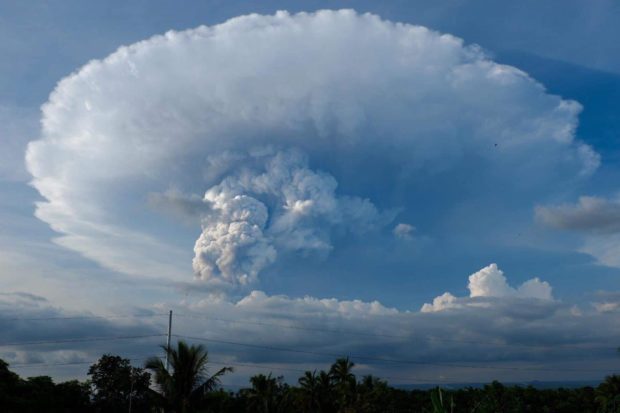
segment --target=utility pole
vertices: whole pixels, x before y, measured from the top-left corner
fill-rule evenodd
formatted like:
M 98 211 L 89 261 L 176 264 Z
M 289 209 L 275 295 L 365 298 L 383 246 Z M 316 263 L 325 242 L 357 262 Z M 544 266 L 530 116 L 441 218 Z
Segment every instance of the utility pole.
M 166 351 L 166 370 L 169 371 L 169 363 L 170 343 L 171 339 L 172 319 L 172 310 L 170 310 L 169 313 L 167 340 Z
M 130 384 L 129 403 L 129 413 L 132 413 L 132 405 L 133 387 L 134 381 L 133 372 L 133 368 L 131 368 L 130 371 Z

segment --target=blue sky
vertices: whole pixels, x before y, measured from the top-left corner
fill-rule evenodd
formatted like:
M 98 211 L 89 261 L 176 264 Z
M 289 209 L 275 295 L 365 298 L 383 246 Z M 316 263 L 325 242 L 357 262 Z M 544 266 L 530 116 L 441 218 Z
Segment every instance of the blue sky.
M 557 379 L 567 374 L 439 367 L 442 362 L 568 368 L 600 365 L 602 370 L 575 372 L 573 379 L 598 378 L 618 363 L 613 351 L 619 335 L 620 200 L 617 196 L 620 64 L 617 47 L 619 8 L 613 1 L 534 1 L 508 5 L 490 1 L 408 2 L 170 2 L 92 3 L 66 1 L 41 3 L 5 2 L 0 5 L 0 211 L 0 302 L 9 318 L 61 317 L 84 313 L 114 316 L 161 314 L 172 308 L 182 315 L 226 317 L 229 323 L 179 324 L 186 335 L 237 339 L 336 352 L 434 360 L 439 366 L 403 371 L 410 377 L 457 381 Z M 128 330 L 161 332 L 164 320 L 155 316 L 115 319 L 33 332 L 27 321 L 7 322 L 7 342 L 96 335 L 96 330 L 122 335 Z M 36 349 L 19 345 L 0 348 L 0 356 L 14 364 L 93 360 L 103 348 L 61 344 Z M 274 337 L 277 326 L 235 324 L 229 320 L 405 334 L 414 341 L 393 343 L 354 336 L 315 340 L 302 330 Z M 213 346 L 222 360 L 312 367 L 324 362 Z M 149 354 L 148 343 L 113 344 L 123 354 Z M 39 371 L 61 378 L 84 374 L 84 369 L 51 367 Z M 564 349 L 556 355 L 522 349 L 543 344 Z M 297 12 L 343 8 L 357 11 L 301 15 Z M 263 14 L 189 32 L 200 25 L 213 26 L 247 13 Z M 391 368 L 368 365 L 365 371 L 388 375 Z M 602 348 L 584 361 L 583 348 Z M 471 343 L 497 343 L 496 352 Z M 426 343 L 416 350 L 407 350 L 416 339 Z M 448 337 L 459 337 L 460 343 L 445 344 Z M 389 23 L 425 26 L 428 30 Z M 243 381 L 246 370 L 231 380 Z

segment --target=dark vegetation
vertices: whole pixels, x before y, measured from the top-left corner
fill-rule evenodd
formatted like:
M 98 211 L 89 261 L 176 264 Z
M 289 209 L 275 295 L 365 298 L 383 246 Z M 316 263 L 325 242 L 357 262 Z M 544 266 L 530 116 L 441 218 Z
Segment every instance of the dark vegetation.
M 0 412 L 11 413 L 48 412 L 52 413 L 127 412 L 165 412 L 169 413 L 230 412 L 283 413 L 287 412 L 340 413 L 418 412 L 441 413 L 455 412 L 494 413 L 548 412 L 559 413 L 620 413 L 620 376 L 609 376 L 600 386 L 571 389 L 551 389 L 541 390 L 531 387 L 505 386 L 496 381 L 481 388 L 467 388 L 456 390 L 405 390 L 392 387 L 382 380 L 372 376 L 356 377 L 353 372 L 354 363 L 347 358 L 338 359 L 328 371 L 306 371 L 294 387 L 284 383 L 282 377 L 260 374 L 250 378 L 248 387 L 235 392 L 222 389 L 218 380 L 233 369 L 225 367 L 211 375 L 207 374 L 208 356 L 205 348 L 179 342 L 176 348 L 166 349 L 170 364 L 169 370 L 162 358 L 154 357 L 147 360 L 144 368 L 130 366 L 130 361 L 114 355 L 104 355 L 88 369 L 89 380 L 85 382 L 72 381 L 56 384 L 48 376 L 21 378 L 10 370 L 8 364 L 0 359 Z

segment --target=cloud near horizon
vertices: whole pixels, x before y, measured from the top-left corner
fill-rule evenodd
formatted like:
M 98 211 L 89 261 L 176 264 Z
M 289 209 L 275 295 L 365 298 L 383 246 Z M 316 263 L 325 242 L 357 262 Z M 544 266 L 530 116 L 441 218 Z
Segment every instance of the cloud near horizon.
M 428 382 L 451 382 L 499 379 L 522 380 L 543 379 L 558 380 L 553 368 L 537 370 L 541 367 L 610 369 L 609 360 L 615 358 L 613 342 L 620 334 L 618 309 L 609 304 L 618 300 L 616 296 L 601 297 L 591 308 L 577 309 L 550 296 L 551 287 L 547 283 L 536 281 L 539 291 L 534 293 L 511 288 L 499 267 L 492 264 L 471 275 L 469 279 L 470 297 L 458 297 L 452 306 L 429 311 L 424 307 L 418 311 L 390 308 L 377 301 L 345 300 L 309 297 L 295 298 L 284 295 L 270 295 L 257 289 L 238 299 L 217 295 L 187 298 L 182 302 L 162 303 L 135 310 L 136 317 L 126 314 L 117 319 L 68 319 L 33 321 L 28 318 L 66 317 L 90 315 L 68 312 L 39 296 L 21 293 L 0 293 L 0 309 L 4 315 L 0 322 L 5 329 L 5 341 L 28 341 L 162 333 L 165 329 L 165 317 L 139 317 L 150 314 L 163 314 L 173 308 L 175 337 L 207 345 L 213 362 L 227 364 L 246 363 L 287 368 L 315 369 L 327 367 L 336 355 L 349 354 L 358 365 L 357 374 L 398 375 Z M 13 364 L 91 362 L 105 352 L 144 357 L 157 353 L 162 338 L 87 343 L 62 343 L 26 348 L 18 346 L 2 347 L 0 357 Z M 229 379 L 238 384 L 247 384 L 247 375 L 257 369 L 241 369 Z M 421 364 L 385 363 L 376 358 L 418 360 Z M 580 377 L 599 377 L 596 372 L 585 371 Z M 461 364 L 473 363 L 469 368 L 450 365 L 457 361 Z M 522 370 L 509 370 L 517 360 Z M 24 320 L 8 321 L 13 316 Z M 292 353 L 277 349 L 294 349 Z
M 476 300 L 476 298 L 513 298 L 527 300 L 532 300 L 553 301 L 552 289 L 548 282 L 542 281 L 537 277 L 526 281 L 516 288 L 511 287 L 508 283 L 502 271 L 498 268 L 497 264 L 493 263 L 469 276 L 469 282 L 467 287 L 470 293 L 468 298 L 458 298 L 448 292 L 436 297 L 431 304 L 425 303 L 420 310 L 427 313 L 459 308 L 466 306 L 489 306 L 484 301 Z
M 615 358 L 613 342 L 620 332 L 616 308 L 598 308 L 600 303 L 581 309 L 553 298 L 549 284 L 536 278 L 530 279 L 517 288 L 511 287 L 503 273 L 494 263 L 469 276 L 470 297 L 455 297 L 448 303 L 440 296 L 417 311 L 390 308 L 376 301 L 370 302 L 309 297 L 295 298 L 284 295 L 272 295 L 256 290 L 235 301 L 223 295 L 189 299 L 180 304 L 172 304 L 175 314 L 179 314 L 175 329 L 180 336 L 205 337 L 213 354 L 227 354 L 231 362 L 256 362 L 270 365 L 293 363 L 312 369 L 331 361 L 330 354 L 349 354 L 367 372 L 396 371 L 416 377 L 429 377 L 436 382 L 441 380 L 456 381 L 465 376 L 469 381 L 508 377 L 512 380 L 557 379 L 552 367 L 546 371 L 535 371 L 542 366 L 586 368 L 585 359 L 604 370 L 601 360 Z M 356 359 L 356 355 L 369 357 L 420 360 L 422 364 L 412 367 L 405 364 L 385 366 L 376 360 Z M 482 367 L 479 371 L 449 365 L 455 361 L 501 367 L 497 370 Z M 503 367 L 511 368 L 517 360 L 524 369 L 520 372 L 502 371 Z M 293 348 L 295 353 L 276 351 L 272 348 Z M 228 341 L 260 346 L 255 348 L 232 344 Z M 527 365 L 535 369 L 529 372 Z
M 60 234 L 56 241 L 106 267 L 125 274 L 183 280 L 193 273 L 216 289 L 258 283 L 263 273 L 284 256 L 327 259 L 337 246 L 355 243 L 380 243 L 386 235 L 406 242 L 415 226 L 419 234 L 419 213 L 429 204 L 437 223 L 462 201 L 475 199 L 482 204 L 477 213 L 502 210 L 484 200 L 501 184 L 506 205 L 530 205 L 555 182 L 584 179 L 598 167 L 600 156 L 574 136 L 580 104 L 546 93 L 544 87 L 516 68 L 494 63 L 476 45 L 466 46 L 461 39 L 422 27 L 385 21 L 376 16 L 345 10 L 309 13 L 241 16 L 220 25 L 164 34 L 123 48 L 102 60 L 94 60 L 60 82 L 44 106 L 41 138 L 29 144 L 26 157 L 33 185 L 45 199 L 37 204 L 36 215 Z M 460 184 L 435 197 L 425 189 L 456 181 Z M 179 215 L 196 217 L 193 230 L 181 225 Z M 487 227 L 479 226 L 469 235 L 474 238 Z
M 38 295 L 22 292 L 1 292 L 0 297 L 0 329 L 2 333 L 0 344 L 0 358 L 11 364 L 24 365 L 33 365 L 25 371 L 31 375 L 39 371 L 43 374 L 49 374 L 44 364 L 67 363 L 86 363 L 86 367 L 77 365 L 78 369 L 86 370 L 89 362 L 96 360 L 104 353 L 116 353 L 124 355 L 144 354 L 146 340 L 110 340 L 104 341 L 88 340 L 94 338 L 107 338 L 161 334 L 164 317 L 142 318 L 137 312 L 135 317 L 124 315 L 120 317 L 99 317 L 90 313 L 69 311 L 57 303 L 51 302 L 46 298 Z M 147 355 L 152 353 L 152 349 L 164 339 L 155 337 L 148 339 L 152 345 L 146 348 Z M 142 315 L 149 314 L 143 311 Z M 38 365 L 42 365 L 38 371 Z

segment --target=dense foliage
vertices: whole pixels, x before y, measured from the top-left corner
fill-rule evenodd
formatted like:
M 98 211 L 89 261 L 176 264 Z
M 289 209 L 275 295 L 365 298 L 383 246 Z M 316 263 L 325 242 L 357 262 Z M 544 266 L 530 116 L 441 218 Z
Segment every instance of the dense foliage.
M 48 376 L 33 377 L 22 379 L 8 369 L 8 365 L 0 359 L 0 411 L 8 413 L 21 413 L 48 412 L 52 413 L 69 412 L 92 412 L 91 393 L 88 384 L 72 381 L 56 384 Z
M 202 346 L 189 346 L 184 344 L 170 350 L 171 364 L 170 374 L 166 372 L 163 363 L 150 359 L 145 366 L 154 373 L 153 389 L 149 388 L 150 374 L 144 369 L 132 367 L 127 359 L 109 355 L 105 355 L 89 369 L 89 380 L 85 382 L 72 381 L 55 384 L 50 377 L 42 376 L 23 379 L 9 370 L 9 365 L 0 359 L 0 411 L 8 413 L 50 412 L 54 413 L 127 412 L 132 402 L 131 412 L 146 412 L 203 413 L 230 412 L 283 413 L 287 412 L 338 413 L 421 412 L 438 413 L 458 412 L 488 413 L 511 412 L 562 413 L 620 413 L 620 376 L 611 376 L 598 386 L 572 389 L 537 389 L 532 387 L 506 386 L 496 381 L 481 388 L 472 387 L 455 390 L 406 390 L 390 387 L 385 381 L 372 376 L 356 377 L 353 372 L 354 364 L 347 358 L 337 360 L 328 371 L 305 372 L 294 387 L 285 383 L 281 377 L 260 374 L 250 378 L 248 387 L 235 392 L 223 390 L 217 386 L 217 379 L 230 369 L 219 370 L 211 376 L 206 375 L 207 351 Z
M 150 388 L 151 375 L 140 368 L 132 367 L 129 361 L 118 356 L 104 355 L 93 365 L 89 368 L 90 384 L 93 408 L 98 412 L 119 412 L 128 410 L 130 402 L 134 413 L 149 412 L 152 404 L 152 392 Z

